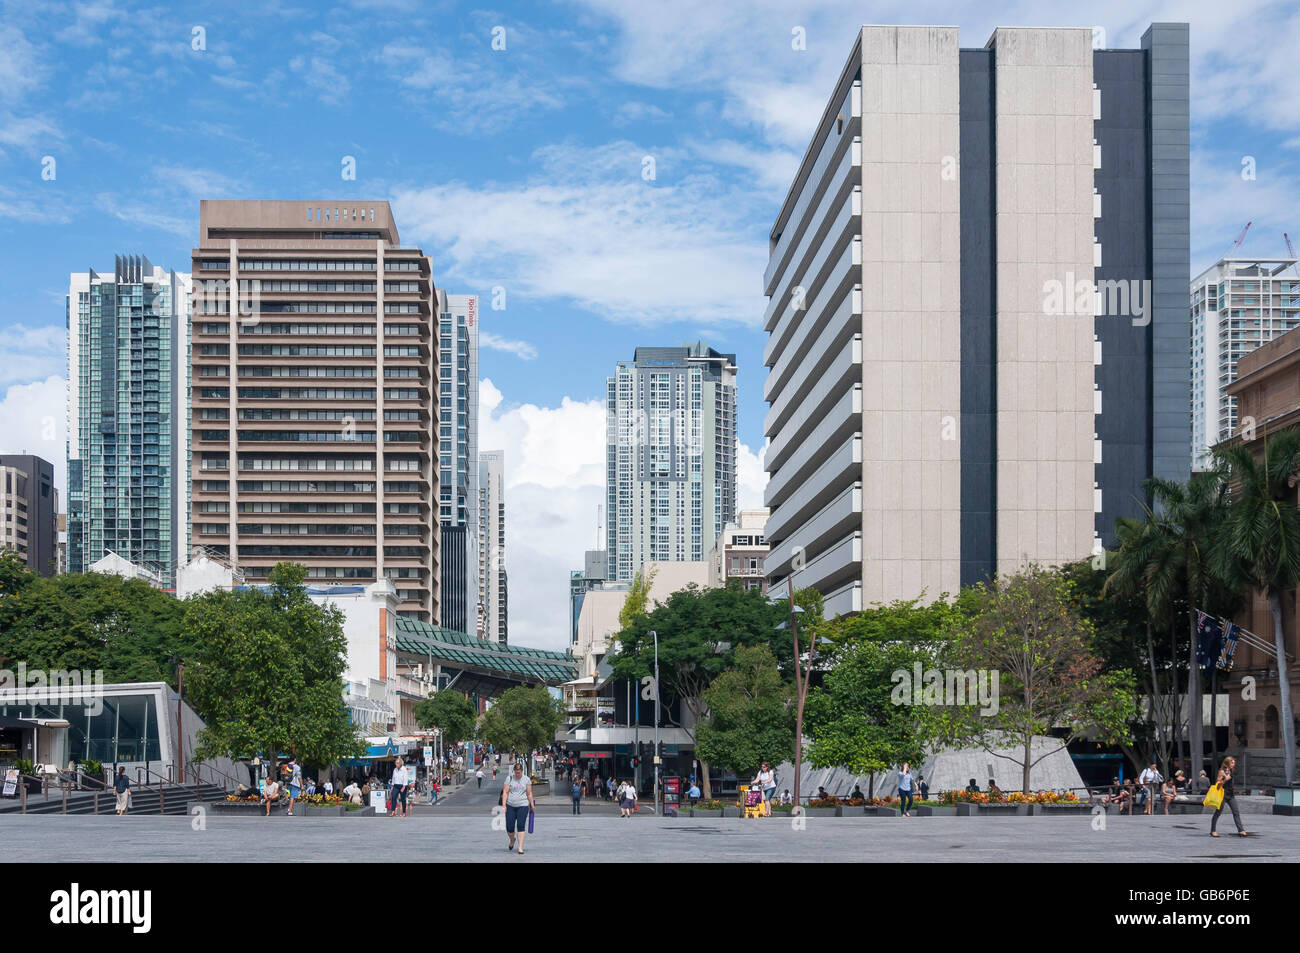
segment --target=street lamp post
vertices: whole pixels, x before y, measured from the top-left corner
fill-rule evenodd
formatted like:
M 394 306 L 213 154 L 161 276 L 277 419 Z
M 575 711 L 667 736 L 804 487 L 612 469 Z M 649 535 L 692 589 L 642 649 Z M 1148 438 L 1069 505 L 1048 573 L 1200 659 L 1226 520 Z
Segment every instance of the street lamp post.
M 654 640 L 655 674 L 654 678 L 655 694 L 654 700 L 655 706 L 654 766 L 654 788 L 655 814 L 659 815 L 660 763 L 659 727 L 660 723 L 660 688 L 657 631 L 651 630 L 651 634 Z

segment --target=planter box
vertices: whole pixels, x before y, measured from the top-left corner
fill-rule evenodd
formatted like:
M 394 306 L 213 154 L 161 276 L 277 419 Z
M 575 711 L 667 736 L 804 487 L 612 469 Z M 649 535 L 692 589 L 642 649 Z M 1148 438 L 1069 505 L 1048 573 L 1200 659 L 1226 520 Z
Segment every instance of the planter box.
M 246 815 L 261 815 L 264 811 L 264 805 L 254 801 L 242 802 L 222 801 L 210 802 L 209 809 L 212 814 Z M 279 805 L 273 805 L 273 814 Z
M 922 817 L 933 816 L 958 816 L 958 808 L 955 806 L 935 806 L 923 805 L 915 809 L 915 814 Z
M 533 791 L 535 797 L 546 797 L 550 795 L 550 782 L 537 782 L 532 785 Z
M 901 817 L 901 810 L 891 806 L 865 806 L 860 809 L 866 817 Z
M 1035 816 L 1065 816 L 1090 814 L 1093 806 L 1086 803 L 1071 804 L 1037 804 L 1033 806 Z
M 689 816 L 694 817 L 723 817 L 725 813 L 724 809 L 711 809 L 691 808 L 689 812 Z
M 1027 804 L 1000 804 L 994 805 L 978 804 L 969 806 L 975 809 L 971 812 L 972 816 L 997 817 L 1030 816 L 1033 805 Z
M 841 816 L 840 812 L 842 808 L 834 807 L 827 808 L 804 808 L 802 816 L 809 818 L 831 818 Z
M 344 806 L 340 805 L 336 806 L 312 806 L 303 806 L 301 810 L 304 816 L 317 817 L 329 816 L 334 817 L 342 816 L 346 810 Z

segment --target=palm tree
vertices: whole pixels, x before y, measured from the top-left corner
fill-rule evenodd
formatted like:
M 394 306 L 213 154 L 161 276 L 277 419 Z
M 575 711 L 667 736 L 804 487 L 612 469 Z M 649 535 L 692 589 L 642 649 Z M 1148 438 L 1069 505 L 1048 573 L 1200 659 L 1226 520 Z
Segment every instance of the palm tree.
M 1284 766 L 1287 784 L 1295 784 L 1295 730 L 1288 678 L 1282 615 L 1282 593 L 1292 591 L 1300 580 L 1300 508 L 1296 503 L 1294 487 L 1300 476 L 1300 431 L 1290 428 L 1265 439 L 1261 458 L 1241 443 L 1214 448 L 1215 457 L 1226 470 L 1231 483 L 1226 521 L 1215 555 L 1215 567 L 1225 581 L 1251 587 L 1267 595 L 1271 610 L 1278 672 Z
M 1108 583 L 1123 592 L 1144 594 L 1150 619 L 1166 620 L 1172 634 L 1178 630 L 1175 621 L 1180 602 L 1186 608 L 1188 631 L 1188 667 L 1187 706 L 1189 753 L 1193 772 L 1200 769 L 1204 756 L 1201 676 L 1196 664 L 1196 609 L 1222 597 L 1222 586 L 1211 568 L 1210 553 L 1225 511 L 1226 484 L 1222 473 L 1211 471 L 1196 474 L 1185 484 L 1154 477 L 1144 481 L 1144 489 L 1153 502 L 1153 507 L 1145 507 L 1147 518 L 1141 530 L 1125 526 L 1117 568 Z
M 1145 521 L 1120 516 L 1115 524 L 1117 546 L 1110 575 L 1103 585 L 1102 596 L 1113 593 L 1132 598 L 1142 597 L 1146 604 L 1146 644 L 1152 699 L 1151 713 L 1156 732 L 1157 753 L 1161 764 L 1167 768 L 1171 743 L 1176 754 L 1178 738 L 1166 739 L 1166 714 L 1156 662 L 1152 619 L 1156 616 L 1151 595 L 1160 587 L 1149 587 L 1146 582 L 1147 570 L 1163 564 L 1157 555 L 1168 549 L 1164 545 L 1165 537 L 1150 510 L 1144 506 L 1148 515 Z M 1177 660 L 1176 651 L 1171 657 L 1171 679 L 1172 725 L 1179 722 Z

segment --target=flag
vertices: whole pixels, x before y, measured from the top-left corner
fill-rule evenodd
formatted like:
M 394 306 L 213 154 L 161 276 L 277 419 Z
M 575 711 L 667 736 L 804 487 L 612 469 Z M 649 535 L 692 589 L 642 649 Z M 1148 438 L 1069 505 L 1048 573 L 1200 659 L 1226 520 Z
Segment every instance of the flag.
M 1241 630 L 1240 626 L 1225 620 L 1223 627 L 1222 646 L 1217 665 L 1221 671 L 1228 672 L 1232 671 L 1236 643 Z
M 1203 669 L 1207 669 L 1216 662 L 1219 657 L 1222 637 L 1222 628 L 1220 619 L 1198 610 L 1196 660 L 1196 664 Z

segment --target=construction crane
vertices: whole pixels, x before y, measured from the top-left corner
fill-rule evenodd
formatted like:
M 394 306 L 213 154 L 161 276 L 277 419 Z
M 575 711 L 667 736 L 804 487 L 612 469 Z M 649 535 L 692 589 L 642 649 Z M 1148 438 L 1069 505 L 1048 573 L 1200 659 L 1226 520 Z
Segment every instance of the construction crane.
M 1232 257 L 1233 253 L 1242 245 L 1251 226 L 1254 221 L 1248 221 L 1241 231 L 1225 256 L 1225 258 Z
M 1288 252 L 1288 256 L 1292 259 L 1292 271 L 1298 277 L 1300 277 L 1300 269 L 1297 268 L 1296 260 L 1296 252 L 1288 234 L 1284 232 L 1284 241 Z M 1300 287 L 1297 287 L 1293 292 L 1290 302 L 1290 306 L 1295 306 L 1300 300 Z

